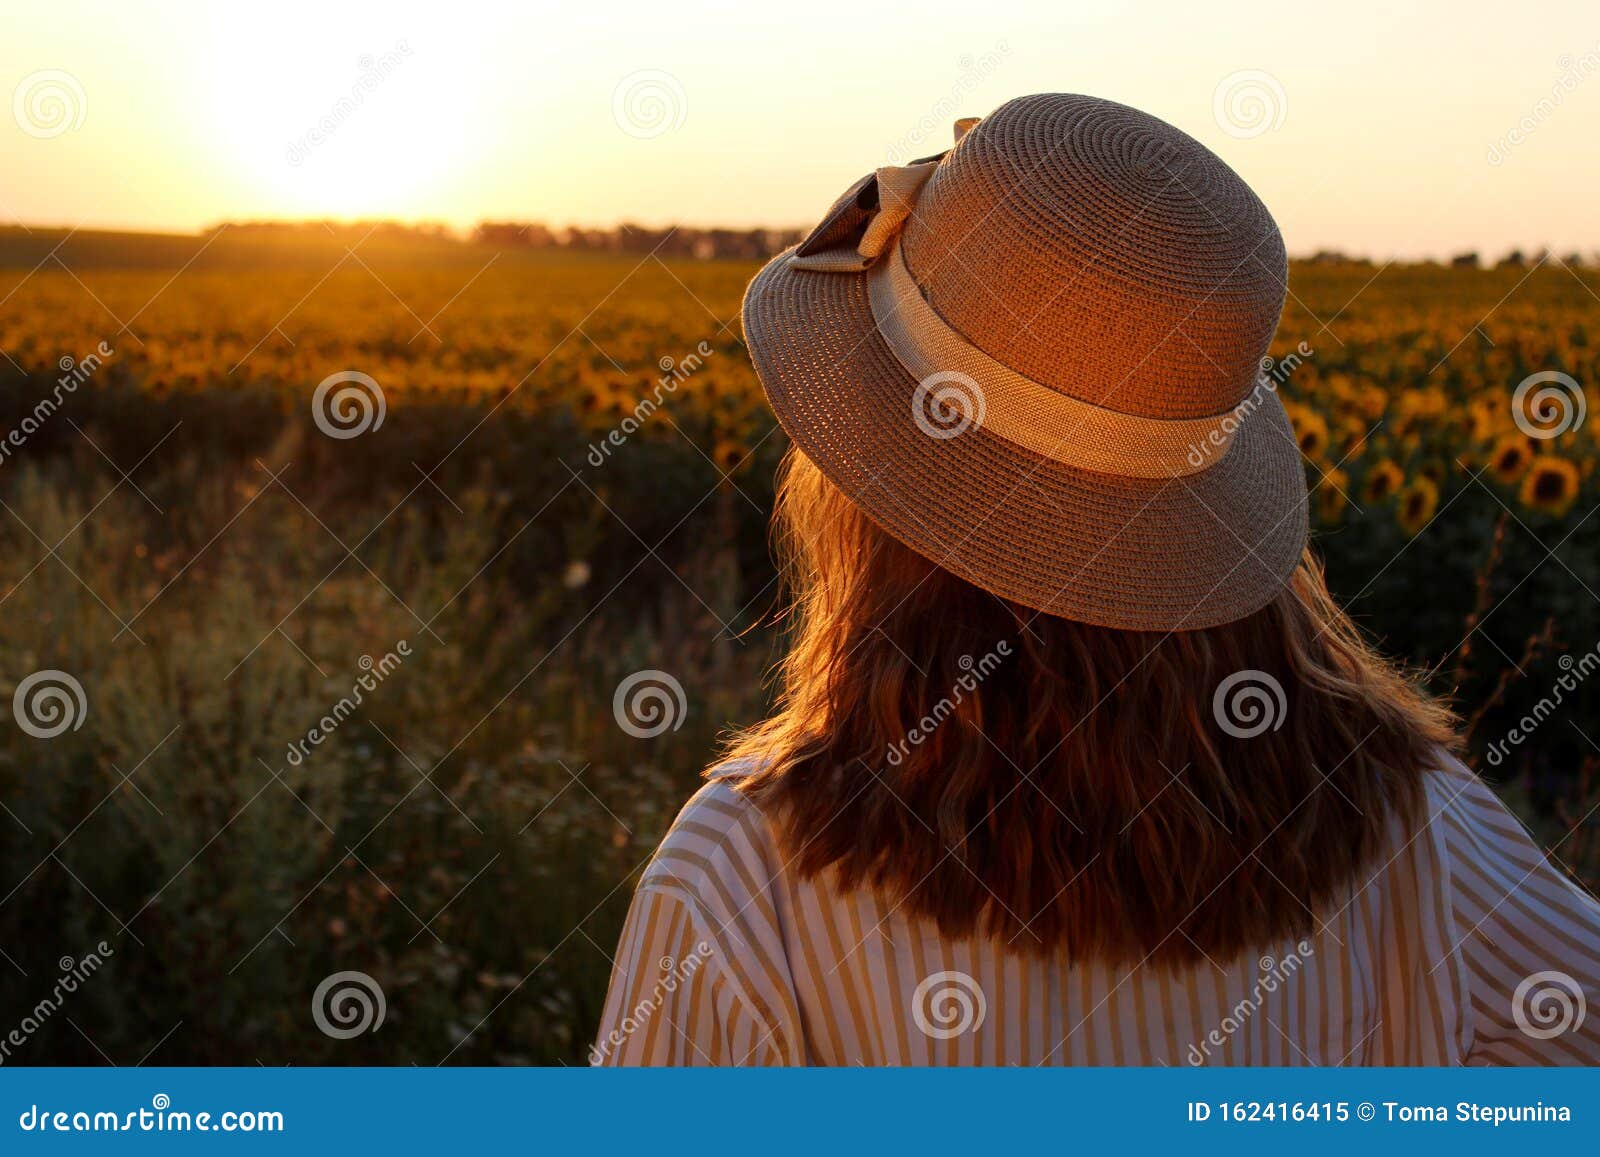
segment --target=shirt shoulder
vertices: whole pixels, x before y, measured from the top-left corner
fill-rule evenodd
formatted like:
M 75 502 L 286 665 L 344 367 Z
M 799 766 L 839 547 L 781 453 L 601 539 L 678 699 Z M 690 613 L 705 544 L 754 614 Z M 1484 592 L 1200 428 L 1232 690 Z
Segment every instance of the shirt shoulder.
M 712 769 L 709 780 L 683 805 L 642 876 L 640 887 L 677 891 L 700 910 L 722 922 L 741 916 L 751 904 L 771 909 L 771 896 L 780 868 L 771 829 L 757 806 L 736 786 L 747 770 L 731 764 Z
M 699 938 L 707 943 L 712 959 L 769 1038 L 780 1042 L 779 1052 L 801 1038 L 789 953 L 792 908 L 782 876 L 782 864 L 770 826 L 756 804 L 736 787 L 741 769 L 725 765 L 711 770 L 712 778 L 691 797 L 668 830 L 639 884 L 640 899 L 665 895 L 680 901 L 692 916 Z
M 1492 786 L 1470 768 L 1453 757 L 1445 756 L 1426 779 L 1427 811 L 1437 845 L 1448 866 L 1502 862 L 1520 872 L 1545 865 L 1545 857 L 1524 823 L 1506 806 Z

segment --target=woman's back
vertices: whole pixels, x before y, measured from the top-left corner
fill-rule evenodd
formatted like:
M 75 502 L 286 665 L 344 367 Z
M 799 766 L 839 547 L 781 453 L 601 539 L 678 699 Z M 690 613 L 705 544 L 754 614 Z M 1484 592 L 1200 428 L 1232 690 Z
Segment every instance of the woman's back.
M 692 800 L 644 877 L 624 938 L 595 1060 L 689 1063 L 1455 1063 L 1600 1060 L 1585 1004 L 1600 995 L 1600 910 L 1557 872 L 1490 792 L 1457 761 L 1458 721 L 1413 674 L 1382 657 L 1334 602 L 1308 543 L 1306 471 L 1266 355 L 1286 295 L 1286 246 L 1255 193 L 1203 145 L 1151 116 L 1095 98 L 1055 94 L 1009 101 L 939 157 L 877 171 L 850 187 L 806 240 L 759 272 L 744 299 L 744 334 L 774 410 L 792 441 L 773 513 L 793 624 L 771 715 L 732 737 L 719 781 Z
M 1412 834 L 1397 829 L 1381 863 L 1332 910 L 1318 914 L 1315 933 L 1243 958 L 1172 968 L 1149 963 L 1115 966 L 1006 950 L 991 941 L 948 941 L 929 923 L 863 889 L 840 894 L 824 876 L 804 881 L 788 870 L 765 818 L 737 788 L 740 770 L 725 768 L 686 805 L 645 874 L 616 958 L 612 990 L 592 1060 L 604 1064 L 1039 1065 L 1399 1065 L 1600 1063 L 1600 1018 L 1587 1019 L 1581 992 L 1600 986 L 1600 907 L 1554 869 L 1485 784 L 1447 757 L 1426 782 L 1427 820 Z

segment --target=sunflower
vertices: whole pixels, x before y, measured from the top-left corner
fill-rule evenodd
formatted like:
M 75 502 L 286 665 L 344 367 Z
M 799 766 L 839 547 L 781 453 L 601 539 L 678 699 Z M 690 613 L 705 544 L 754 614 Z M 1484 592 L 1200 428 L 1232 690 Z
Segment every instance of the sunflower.
M 1334 452 L 1343 460 L 1359 457 L 1365 450 L 1368 431 L 1361 422 L 1347 419 L 1339 428 L 1337 437 L 1334 441 Z
M 1308 409 L 1297 407 L 1292 414 L 1298 445 L 1305 456 L 1314 460 L 1320 457 L 1327 448 L 1329 440 L 1327 421 L 1322 415 Z
M 1579 488 L 1579 469 L 1572 461 L 1553 456 L 1539 456 L 1523 478 L 1519 493 L 1520 501 L 1530 508 L 1557 516 L 1564 515 L 1577 497 Z
M 1379 387 L 1371 385 L 1362 387 L 1359 397 L 1359 405 L 1369 420 L 1375 420 L 1383 416 L 1388 408 L 1389 399 L 1385 391 Z
M 1502 483 L 1509 484 L 1516 481 L 1528 467 L 1532 454 L 1526 438 L 1515 433 L 1504 436 L 1496 442 L 1490 454 L 1489 469 L 1491 474 Z
M 1499 421 L 1499 409 L 1488 400 L 1480 399 L 1473 402 L 1469 409 L 1469 435 L 1473 441 L 1484 442 L 1491 437 Z
M 1448 468 L 1445 462 L 1436 458 L 1431 458 L 1421 463 L 1417 471 L 1420 476 L 1432 482 L 1437 487 L 1442 485 L 1448 473 Z
M 1336 468 L 1328 472 L 1318 484 L 1315 493 L 1316 510 L 1319 521 L 1326 524 L 1332 524 L 1338 521 L 1346 505 L 1349 482 L 1348 476 L 1344 470 Z
M 1438 486 L 1433 480 L 1425 476 L 1418 476 L 1401 490 L 1399 497 L 1397 521 L 1408 535 L 1416 535 L 1433 516 L 1437 508 L 1439 496 Z
M 724 438 L 717 441 L 713 450 L 712 457 L 718 468 L 725 473 L 731 474 L 737 470 L 746 459 L 748 453 L 740 442 Z
M 1368 472 L 1363 486 L 1362 495 L 1363 501 L 1370 504 L 1379 503 L 1392 496 L 1404 482 L 1404 474 L 1392 460 L 1385 458 L 1374 464 Z

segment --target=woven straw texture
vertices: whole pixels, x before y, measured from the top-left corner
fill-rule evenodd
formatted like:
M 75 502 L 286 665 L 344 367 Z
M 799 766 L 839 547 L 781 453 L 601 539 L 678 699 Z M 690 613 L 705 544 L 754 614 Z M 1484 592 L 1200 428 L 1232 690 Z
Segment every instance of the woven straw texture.
M 1261 391 L 1213 466 L 1176 478 L 1135 477 L 1068 466 L 975 423 L 953 436 L 933 436 L 915 417 L 920 385 L 884 341 L 872 311 L 867 273 L 794 268 L 784 253 L 759 273 L 745 295 L 744 333 L 774 411 L 791 439 L 879 525 L 918 552 L 973 584 L 1036 610 L 1103 626 L 1137 630 L 1197 629 L 1238 619 L 1260 608 L 1280 591 L 1301 554 L 1307 531 L 1306 491 L 1298 446 L 1277 396 Z M 1181 419 L 1219 415 L 1250 395 L 1282 305 L 1286 282 L 1285 248 L 1270 215 L 1239 177 L 1204 147 L 1165 123 L 1124 106 L 1083 96 L 1047 95 L 1012 100 L 968 132 L 927 181 L 899 239 L 907 266 L 936 313 L 969 343 L 1016 372 L 1079 400 L 1150 418 Z M 857 183 L 835 208 L 840 231 L 869 224 Z
M 908 266 L 935 310 L 968 339 L 1018 372 L 1076 396 L 1123 411 L 1165 418 L 1198 417 L 1225 411 L 1248 392 L 1278 321 L 1286 291 L 1287 257 L 1277 226 L 1258 198 L 1225 163 L 1183 132 L 1135 109 L 1087 97 L 1035 96 L 1010 102 L 969 132 L 930 179 L 902 236 Z

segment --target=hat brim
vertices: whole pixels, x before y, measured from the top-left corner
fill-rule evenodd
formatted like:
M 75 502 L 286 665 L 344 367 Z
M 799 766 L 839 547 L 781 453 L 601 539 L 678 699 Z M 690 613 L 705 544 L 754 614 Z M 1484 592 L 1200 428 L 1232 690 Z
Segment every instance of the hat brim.
M 1194 474 L 1164 480 L 1118 476 L 1074 468 L 1023 448 L 975 425 L 950 438 L 931 437 L 913 420 L 913 397 L 918 384 L 885 344 L 871 311 L 865 275 L 792 269 L 785 252 L 765 266 L 748 287 L 743 307 L 744 335 L 773 410 L 790 439 L 880 527 L 923 556 L 982 589 L 1038 611 L 1109 628 L 1156 631 L 1197 629 L 1235 621 L 1263 607 L 1282 590 L 1302 555 L 1308 530 L 1307 493 L 1299 447 L 1284 407 L 1272 391 L 1241 420 L 1221 461 Z

